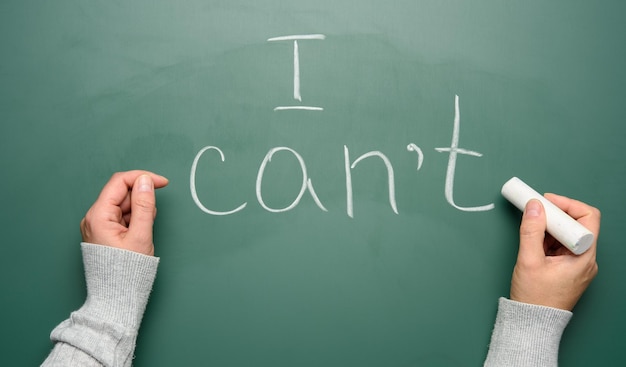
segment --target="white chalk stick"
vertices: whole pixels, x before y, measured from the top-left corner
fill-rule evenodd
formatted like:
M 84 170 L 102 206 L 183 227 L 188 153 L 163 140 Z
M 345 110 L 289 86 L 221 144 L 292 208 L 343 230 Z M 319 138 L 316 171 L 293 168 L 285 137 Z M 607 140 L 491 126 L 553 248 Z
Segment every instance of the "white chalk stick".
M 536 199 L 542 202 L 546 216 L 547 226 L 547 232 L 576 255 L 582 254 L 590 248 L 594 240 L 594 235 L 586 228 L 541 195 L 517 177 L 513 177 L 503 185 L 501 191 L 502 195 L 519 209 L 523 212 L 528 201 L 532 199 Z

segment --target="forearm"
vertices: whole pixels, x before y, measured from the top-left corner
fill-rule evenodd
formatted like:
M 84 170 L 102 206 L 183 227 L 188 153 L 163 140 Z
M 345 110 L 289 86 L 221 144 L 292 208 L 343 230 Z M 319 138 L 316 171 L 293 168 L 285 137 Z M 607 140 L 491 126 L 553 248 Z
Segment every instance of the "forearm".
M 561 336 L 572 315 L 569 311 L 517 302 L 502 298 L 499 301 L 499 306 L 488 354 L 484 366 L 488 367 L 527 366 L 556 367 L 558 363 L 558 353 Z
M 157 270 L 159 259 L 154 257 L 104 246 L 82 243 L 82 248 L 87 286 L 87 299 L 84 305 L 54 329 L 50 335 L 55 347 L 42 366 L 131 366 L 138 331 Z

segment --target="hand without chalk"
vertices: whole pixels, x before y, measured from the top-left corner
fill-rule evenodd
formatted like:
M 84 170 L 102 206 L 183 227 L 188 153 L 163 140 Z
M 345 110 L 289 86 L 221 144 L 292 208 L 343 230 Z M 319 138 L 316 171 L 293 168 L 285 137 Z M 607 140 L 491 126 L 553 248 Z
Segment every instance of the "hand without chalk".
M 156 202 L 154 189 L 165 187 L 168 183 L 167 178 L 147 171 L 136 170 L 118 173 L 114 174 L 102 190 L 98 198 L 89 210 L 81 222 L 81 231 L 84 242 L 110 246 L 137 252 L 147 255 L 154 255 L 153 234 L 153 225 L 156 214 Z

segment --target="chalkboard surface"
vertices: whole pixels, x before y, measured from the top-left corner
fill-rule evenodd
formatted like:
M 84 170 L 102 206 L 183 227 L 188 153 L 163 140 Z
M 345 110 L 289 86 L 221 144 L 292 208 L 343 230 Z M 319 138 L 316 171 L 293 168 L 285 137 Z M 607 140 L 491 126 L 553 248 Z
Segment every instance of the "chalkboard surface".
M 508 295 L 510 276 L 516 255 L 519 212 L 499 195 L 501 184 L 517 175 L 540 192 L 558 192 L 593 204 L 604 212 L 598 255 L 600 273 L 578 305 L 562 340 L 559 360 L 563 366 L 626 366 L 626 335 L 623 229 L 626 179 L 624 105 L 626 98 L 625 2 L 618 1 L 297 1 L 3 1 L 0 5 L 0 218 L 2 238 L 0 261 L 1 311 L 0 366 L 38 365 L 50 351 L 49 331 L 83 303 L 85 292 L 79 246 L 78 223 L 112 172 L 140 168 L 166 175 L 172 184 L 159 192 L 155 244 L 161 265 L 136 348 L 135 366 L 480 366 L 485 357 L 499 297 Z

